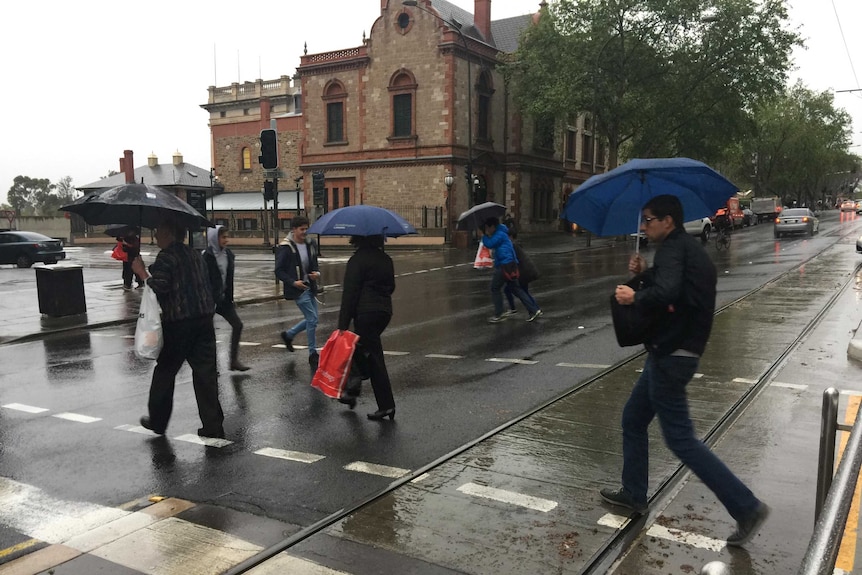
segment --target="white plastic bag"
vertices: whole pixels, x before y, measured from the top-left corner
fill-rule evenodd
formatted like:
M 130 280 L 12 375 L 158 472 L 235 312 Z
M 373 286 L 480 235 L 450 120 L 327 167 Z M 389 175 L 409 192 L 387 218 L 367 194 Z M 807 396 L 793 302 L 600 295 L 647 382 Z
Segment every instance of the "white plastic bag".
M 149 286 L 145 284 L 140 306 L 135 335 L 135 352 L 138 358 L 156 360 L 163 346 L 163 337 L 161 321 L 161 309 L 155 294 Z

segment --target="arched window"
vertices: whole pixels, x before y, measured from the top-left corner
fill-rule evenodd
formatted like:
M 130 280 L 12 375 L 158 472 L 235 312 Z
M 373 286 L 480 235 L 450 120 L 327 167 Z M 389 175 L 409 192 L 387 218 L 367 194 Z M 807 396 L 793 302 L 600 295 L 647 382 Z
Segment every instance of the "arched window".
M 391 138 L 415 138 L 415 121 L 414 104 L 417 85 L 414 76 L 409 71 L 402 69 L 395 73 L 390 80 L 389 88 L 391 99 L 392 118 Z
M 494 91 L 490 75 L 487 71 L 483 71 L 477 84 L 478 102 L 477 113 L 478 111 L 477 126 L 477 139 L 491 141 L 491 104 Z
M 331 80 L 324 89 L 324 93 L 323 98 L 325 106 L 326 122 L 326 144 L 339 144 L 346 143 L 347 139 L 345 133 L 345 107 L 347 95 L 345 88 L 338 80 Z
M 241 156 L 242 168 L 241 166 L 242 171 L 251 171 L 252 167 L 251 152 L 247 146 L 242 149 L 242 158 Z

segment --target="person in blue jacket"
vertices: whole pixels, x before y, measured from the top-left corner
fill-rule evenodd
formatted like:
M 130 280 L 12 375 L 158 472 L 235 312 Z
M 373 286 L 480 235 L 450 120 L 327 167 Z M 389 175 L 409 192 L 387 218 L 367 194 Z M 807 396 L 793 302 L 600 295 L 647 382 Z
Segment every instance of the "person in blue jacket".
M 507 316 L 503 314 L 503 291 L 504 286 L 523 303 L 529 314 L 527 321 L 532 321 L 542 315 L 542 311 L 530 297 L 526 295 L 520 286 L 517 278 L 507 279 L 504 273 L 504 267 L 514 262 L 516 269 L 518 262 L 512 242 L 509 236 L 507 227 L 501 223 L 497 217 L 489 217 L 483 223 L 480 229 L 482 233 L 482 244 L 493 251 L 494 270 L 490 286 L 495 315 L 487 320 L 491 323 L 497 323 L 505 320 Z

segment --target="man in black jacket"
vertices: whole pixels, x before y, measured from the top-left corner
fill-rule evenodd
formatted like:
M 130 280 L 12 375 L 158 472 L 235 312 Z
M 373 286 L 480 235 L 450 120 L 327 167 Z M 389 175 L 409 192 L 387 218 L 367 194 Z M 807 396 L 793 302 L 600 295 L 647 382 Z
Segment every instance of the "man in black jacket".
M 716 270 L 702 246 L 683 230 L 683 210 L 677 196 L 659 195 L 650 200 L 642 210 L 642 228 L 649 241 L 660 244 L 655 254 L 653 267 L 648 270 L 644 259 L 639 255 L 632 256 L 628 270 L 635 274 L 645 272 L 648 276 L 647 287 L 636 292 L 626 284 L 617 286 L 615 296 L 618 303 L 660 310 L 661 316 L 645 342 L 648 355 L 643 370 L 624 408 L 622 416 L 623 440 L 622 489 L 601 489 L 601 495 L 607 502 L 641 512 L 646 512 L 649 462 L 648 427 L 657 415 L 667 445 L 681 461 L 711 489 L 737 522 L 737 529 L 727 540 L 728 546 L 742 546 L 752 538 L 768 516 L 769 508 L 754 495 L 696 435 L 690 418 L 686 394 L 686 385 L 694 375 L 711 331 L 716 299 Z
M 276 253 L 275 274 L 278 279 L 283 282 L 283 297 L 288 300 L 293 300 L 305 318 L 288 330 L 281 332 L 281 336 L 288 351 L 294 352 L 293 339 L 301 331 L 306 331 L 309 355 L 309 363 L 313 374 L 317 370 L 319 357 L 316 347 L 316 329 L 318 322 L 318 307 L 316 297 L 320 277 L 317 246 L 311 239 L 306 237 L 310 222 L 306 216 L 297 216 L 291 222 L 292 232 L 280 243 Z

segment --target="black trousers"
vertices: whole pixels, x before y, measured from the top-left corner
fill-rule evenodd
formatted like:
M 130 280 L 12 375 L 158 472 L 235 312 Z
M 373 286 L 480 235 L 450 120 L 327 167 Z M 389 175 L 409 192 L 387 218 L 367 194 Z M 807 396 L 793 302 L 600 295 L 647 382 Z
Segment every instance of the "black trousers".
M 148 403 L 150 419 L 154 431 L 163 432 L 167 427 L 172 413 L 175 378 L 184 361 L 188 362 L 192 370 L 194 390 L 203 431 L 214 434 L 222 433 L 224 416 L 218 396 L 218 386 L 216 366 L 216 344 L 212 316 L 163 323 L 163 332 L 164 344 L 157 360 L 153 374 Z
M 390 381 L 384 358 L 381 336 L 392 316 L 385 312 L 358 314 L 354 319 L 354 329 L 360 338 L 355 352 L 351 373 L 361 377 L 351 377 L 350 386 L 344 391 L 349 395 L 358 396 L 362 378 L 370 377 L 378 409 L 383 410 L 394 408 L 395 404 Z
M 232 329 L 230 348 L 230 360 L 231 366 L 238 358 L 238 351 L 241 335 L 243 328 L 243 324 L 237 313 L 235 304 L 232 302 L 228 304 L 217 306 L 216 313 L 224 318 L 230 325 Z
M 124 261 L 122 264 L 122 275 L 123 283 L 125 287 L 132 287 L 132 281 L 134 277 L 139 285 L 144 282 L 132 271 L 131 263 Z

